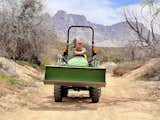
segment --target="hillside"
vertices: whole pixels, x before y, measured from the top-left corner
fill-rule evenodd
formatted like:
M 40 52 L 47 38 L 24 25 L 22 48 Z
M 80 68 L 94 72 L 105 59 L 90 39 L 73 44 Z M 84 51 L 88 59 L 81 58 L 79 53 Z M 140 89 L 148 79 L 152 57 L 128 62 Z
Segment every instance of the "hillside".
M 7 59 L 2 57 L 0 57 L 0 113 L 1 113 L 5 111 L 9 111 L 26 105 L 31 103 L 28 102 L 33 98 L 30 98 L 31 93 L 32 95 L 37 93 L 37 87 L 38 89 L 41 85 L 41 84 L 40 80 L 42 79 L 42 71 L 36 65 L 30 64 L 26 62 L 18 61 L 17 63 L 12 60 Z

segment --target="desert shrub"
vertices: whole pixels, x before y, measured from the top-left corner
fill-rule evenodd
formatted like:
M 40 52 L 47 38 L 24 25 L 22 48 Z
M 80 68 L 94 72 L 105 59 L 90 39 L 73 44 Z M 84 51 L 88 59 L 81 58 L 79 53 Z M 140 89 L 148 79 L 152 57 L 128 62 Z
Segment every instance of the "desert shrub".
M 39 60 L 40 55 L 45 51 L 45 48 L 48 41 L 47 42 L 44 40 L 55 40 L 56 36 L 54 30 L 49 30 L 51 29 L 47 22 L 44 18 L 44 5 L 43 0 L 16 0 L 11 2 L 10 0 L 1 0 L 0 5 L 0 46 L 2 53 L 1 57 L 2 56 L 6 57 L 10 59 L 27 61 L 31 61 L 32 62 L 40 65 L 41 62 Z M 34 55 L 34 60 L 33 58 Z
M 129 62 L 121 63 L 113 70 L 113 74 L 116 76 L 122 76 L 127 73 L 140 67 L 143 65 L 143 61 L 132 61 L 134 62 Z
M 103 62 L 108 62 L 109 60 L 108 56 L 103 56 Z
M 29 66 L 36 69 L 41 70 L 45 70 L 45 64 L 43 64 L 39 65 L 35 64 L 25 61 L 17 61 L 18 64 L 24 66 Z
M 122 58 L 118 58 L 114 56 L 109 56 L 111 57 L 107 56 L 103 56 L 102 62 L 107 62 L 111 61 L 109 62 L 119 63 L 123 61 L 123 59 Z
M 113 70 L 113 74 L 117 76 L 121 76 L 130 71 L 129 70 L 127 67 L 117 67 Z
M 24 65 L 29 66 L 34 68 L 38 68 L 38 65 L 30 63 L 26 61 L 19 61 L 17 62 L 19 65 L 26 66 Z
M 160 81 L 160 69 L 159 71 L 151 72 L 153 73 L 148 73 L 143 76 L 144 79 L 147 80 Z
M 116 63 L 120 63 L 122 60 L 118 58 L 114 58 L 112 61 Z
M 41 70 L 45 70 L 45 64 L 41 64 L 40 67 Z
M 144 78 L 146 80 L 154 80 L 152 81 L 156 80 L 160 80 L 160 66 L 158 65 L 153 68 L 150 69 L 152 70 L 150 70 L 145 74 L 143 74 L 145 75 L 141 77 Z
M 0 65 L 0 69 L 4 67 L 3 66 L 1 62 Z
M 14 79 L 16 78 L 5 76 L 0 76 L 0 82 L 8 82 L 12 84 L 18 84 L 18 80 Z

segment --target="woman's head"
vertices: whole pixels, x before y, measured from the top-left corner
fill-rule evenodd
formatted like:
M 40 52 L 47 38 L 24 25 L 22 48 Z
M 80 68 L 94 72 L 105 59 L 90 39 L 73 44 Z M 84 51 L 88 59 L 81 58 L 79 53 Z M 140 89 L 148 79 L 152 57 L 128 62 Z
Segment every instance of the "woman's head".
M 77 40 L 76 48 L 79 49 L 81 49 L 83 47 L 83 43 L 81 39 Z

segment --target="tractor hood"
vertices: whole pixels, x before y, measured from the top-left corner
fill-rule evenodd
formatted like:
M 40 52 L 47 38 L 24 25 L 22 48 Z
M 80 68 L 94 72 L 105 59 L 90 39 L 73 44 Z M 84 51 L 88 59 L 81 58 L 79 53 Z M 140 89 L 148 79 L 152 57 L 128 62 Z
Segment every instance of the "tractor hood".
M 88 66 L 88 61 L 83 57 L 75 57 L 71 59 L 68 61 L 68 66 L 72 66 L 75 67 L 73 66 L 78 67 L 88 67 L 89 65 Z

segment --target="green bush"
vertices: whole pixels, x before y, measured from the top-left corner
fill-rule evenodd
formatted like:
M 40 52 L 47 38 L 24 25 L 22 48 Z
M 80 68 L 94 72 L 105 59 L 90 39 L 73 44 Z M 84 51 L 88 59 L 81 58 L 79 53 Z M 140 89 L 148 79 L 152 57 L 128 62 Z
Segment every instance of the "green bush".
M 103 62 L 108 62 L 111 61 L 109 62 L 120 63 L 122 60 L 119 58 L 113 57 L 103 56 Z
M 45 70 L 45 64 L 41 64 L 40 67 L 41 70 Z
M 109 57 L 107 56 L 103 56 L 103 62 L 108 62 L 109 61 Z
M 18 84 L 19 83 L 18 80 L 14 79 L 16 78 L 5 76 L 0 76 L 0 82 L 8 82 L 12 84 Z
M 3 67 L 2 63 L 0 63 L 0 69 L 4 68 Z

